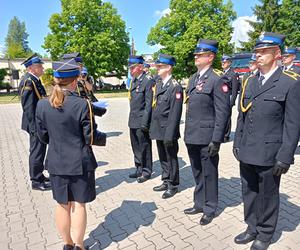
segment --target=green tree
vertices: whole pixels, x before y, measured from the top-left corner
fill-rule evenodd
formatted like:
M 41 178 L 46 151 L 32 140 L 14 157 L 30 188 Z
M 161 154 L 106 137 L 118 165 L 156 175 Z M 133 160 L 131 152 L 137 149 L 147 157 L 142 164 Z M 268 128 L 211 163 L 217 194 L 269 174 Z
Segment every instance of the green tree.
M 31 50 L 28 45 L 28 40 L 27 42 L 28 35 L 26 31 L 25 23 L 20 21 L 17 17 L 14 17 L 10 22 L 9 24 L 8 31 L 5 41 L 6 51 L 6 56 L 10 58 L 26 57 L 27 56 L 31 53 Z
M 6 69 L 0 69 L 0 83 L 3 82 L 4 79 L 7 74 L 7 73 Z
M 97 77 L 105 75 L 108 72 L 114 72 L 119 76 L 125 73 L 125 67 L 129 53 L 129 39 L 128 34 L 125 30 L 126 28 L 125 23 L 117 13 L 117 10 L 113 7 L 111 3 L 98 0 L 61 0 L 61 5 L 62 9 L 61 13 L 56 13 L 52 15 L 49 21 L 49 26 L 51 33 L 47 35 L 43 46 L 51 55 L 52 59 L 58 59 L 65 53 L 80 52 L 83 58 L 84 63 L 90 74 Z
M 52 85 L 53 83 L 53 69 L 51 68 L 49 68 L 45 70 L 43 75 L 41 76 L 41 80 L 44 86 L 48 87 Z
M 231 39 L 231 34 L 233 30 L 231 23 L 236 17 L 236 13 L 234 12 L 232 3 L 230 0 L 226 3 L 222 0 L 170 0 L 170 13 L 159 20 L 155 27 L 152 28 L 148 36 L 147 44 L 154 45 L 159 45 L 163 46 L 158 53 L 166 53 L 175 56 L 177 63 L 174 69 L 174 74 L 179 78 L 183 78 L 192 74 L 195 70 L 193 52 L 199 39 L 214 39 L 219 41 L 219 51 L 217 59 L 215 61 L 219 66 L 219 61 L 221 53 L 231 53 L 233 49 L 233 45 L 229 43 Z
M 257 39 L 263 31 L 272 32 L 278 32 L 277 25 L 278 27 L 279 11 L 280 7 L 279 0 L 259 0 L 261 4 L 256 4 L 253 10 L 253 14 L 257 17 L 257 21 L 249 21 L 249 24 L 252 26 L 253 30 L 249 31 L 248 36 L 249 34 L 249 41 L 247 42 L 243 42 L 241 43 L 243 48 L 247 51 L 251 51 L 253 48 Z
M 278 32 L 286 35 L 285 45 L 289 46 L 300 46 L 300 28 L 299 30 L 300 24 L 300 1 L 298 0 L 283 0 L 281 6 L 279 10 L 279 18 L 278 22 L 277 29 Z

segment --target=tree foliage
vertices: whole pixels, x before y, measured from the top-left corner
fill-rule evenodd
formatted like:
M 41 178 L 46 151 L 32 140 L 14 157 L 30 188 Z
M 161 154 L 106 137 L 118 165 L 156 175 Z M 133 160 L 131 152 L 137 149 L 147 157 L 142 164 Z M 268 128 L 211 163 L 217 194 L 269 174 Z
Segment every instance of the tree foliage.
M 53 69 L 49 68 L 45 70 L 43 75 L 41 76 L 41 80 L 43 84 L 43 85 L 47 87 L 52 85 L 54 81 L 53 80 Z
M 7 74 L 7 70 L 5 69 L 0 69 L 0 83 L 3 82 L 4 79 Z
M 289 46 L 294 46 L 292 47 L 300 46 L 300 28 L 299 30 L 300 24 L 300 0 L 283 0 L 281 6 L 279 10 L 279 17 L 277 26 L 277 30 L 278 32 L 286 35 L 285 45 Z
M 51 55 L 53 59 L 59 59 L 64 53 L 80 52 L 83 58 L 84 63 L 91 75 L 96 76 L 102 76 L 109 72 L 115 72 L 120 76 L 125 70 L 124 65 L 126 65 L 129 53 L 129 39 L 126 31 L 125 23 L 117 13 L 116 9 L 108 2 L 104 2 L 100 0 L 61 0 L 61 5 L 62 9 L 61 13 L 56 13 L 52 15 L 49 21 L 49 26 L 51 33 L 47 35 L 43 46 Z
M 199 39 L 214 39 L 219 41 L 219 53 L 216 61 L 218 64 L 221 53 L 231 53 L 233 49 L 233 45 L 229 43 L 231 39 L 231 34 L 233 30 L 231 23 L 236 17 L 236 13 L 234 12 L 232 2 L 229 0 L 225 5 L 222 0 L 170 0 L 170 14 L 162 17 L 149 33 L 147 42 L 151 45 L 160 45 L 164 47 L 158 52 L 165 53 L 175 56 L 177 63 L 174 69 L 174 74 L 179 78 L 187 77 L 195 71 L 193 52 Z
M 28 35 L 26 31 L 26 27 L 24 22 L 22 22 L 16 17 L 15 17 L 9 22 L 8 32 L 5 40 L 5 44 L 6 56 L 10 58 L 15 58 L 24 57 L 28 56 L 32 52 L 28 45 L 28 40 L 27 42 Z
M 248 21 L 253 28 L 253 30 L 248 33 L 250 38 L 248 42 L 241 43 L 246 50 L 251 50 L 260 34 L 264 31 L 281 33 L 286 35 L 286 45 L 291 46 L 299 46 L 300 42 L 300 1 L 298 0 L 260 0 L 260 4 L 255 5 L 253 10 L 254 14 L 257 18 L 256 22 Z

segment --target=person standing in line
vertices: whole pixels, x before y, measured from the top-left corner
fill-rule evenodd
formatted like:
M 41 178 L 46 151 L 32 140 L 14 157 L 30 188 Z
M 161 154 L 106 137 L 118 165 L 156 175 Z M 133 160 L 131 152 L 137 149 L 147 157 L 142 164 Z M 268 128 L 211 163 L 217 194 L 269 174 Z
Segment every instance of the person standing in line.
M 258 73 L 258 65 L 256 60 L 256 56 L 255 53 L 253 53 L 249 61 L 249 69 L 250 71 L 244 74 L 242 78 L 241 88 L 239 89 L 242 89 L 245 83 L 246 79 L 250 78 L 249 77 L 254 75 Z
M 150 121 L 151 117 L 153 91 L 152 93 L 153 81 L 144 71 L 144 65 L 143 67 L 144 60 L 142 56 L 131 55 L 129 59 L 129 68 L 132 78 L 129 90 L 130 111 L 129 116 L 128 125 L 130 129 L 130 136 L 131 144 L 134 156 L 134 159 L 136 170 L 128 176 L 131 178 L 136 178 L 138 183 L 143 183 L 151 178 L 152 170 L 152 142 L 149 136 Z
M 228 120 L 224 137 L 224 142 L 228 142 L 230 140 L 231 128 L 231 117 L 232 109 L 235 104 L 239 89 L 240 85 L 239 81 L 239 77 L 237 73 L 236 74 L 232 68 L 231 69 L 232 60 L 230 56 L 224 55 L 222 58 L 221 63 L 222 61 L 222 67 L 224 75 L 228 78 L 229 82 L 230 103 L 231 109 L 230 117 Z
M 290 48 L 286 47 L 283 53 L 282 58 L 283 70 L 287 70 L 295 73 L 299 75 L 297 76 L 300 76 L 300 67 L 295 65 L 294 66 L 294 61 L 296 58 L 297 49 L 295 48 Z
M 294 155 L 297 145 L 300 132 L 300 81 L 290 71 L 284 71 L 277 65 L 277 61 L 281 58 L 281 52 L 284 42 L 285 36 L 280 34 L 270 32 L 266 32 L 261 34 L 255 45 L 254 49 L 259 70 L 257 74 L 249 77 L 246 81 L 241 92 L 239 112 L 233 148 L 233 154 L 240 163 L 240 171 L 242 186 L 242 195 L 244 206 L 244 217 L 247 227 L 245 231 L 236 236 L 234 240 L 236 244 L 246 244 L 253 241 L 250 250 L 264 250 L 268 248 L 274 233 L 278 219 L 280 198 L 279 191 L 281 176 L 287 172 L 291 164 L 294 164 Z
M 37 134 L 42 142 L 49 145 L 46 160 L 46 164 L 49 171 L 52 188 L 53 197 L 57 202 L 55 219 L 58 230 L 64 241 L 64 250 L 84 250 L 83 242 L 87 219 L 86 206 L 85 204 L 94 200 L 96 196 L 95 185 L 95 171 L 97 164 L 91 145 L 105 145 L 106 141 L 106 135 L 97 130 L 90 102 L 86 99 L 82 98 L 75 92 L 78 78 L 80 73 L 79 68 L 74 59 L 66 61 L 53 62 L 54 87 L 49 99 L 43 99 L 38 103 L 36 111 L 36 122 Z
M 51 189 L 51 184 L 49 180 L 43 173 L 44 169 L 44 160 L 46 152 L 46 144 L 40 141 L 37 135 L 36 127 L 35 122 L 35 117 L 36 109 L 38 101 L 46 97 L 46 92 L 44 87 L 41 82 L 40 77 L 44 74 L 43 61 L 35 54 L 28 58 L 22 63 L 26 68 L 27 72 L 21 80 L 19 87 L 19 92 L 21 99 L 22 108 L 23 112 L 22 119 L 22 123 L 21 127 L 29 134 L 30 138 L 29 161 L 29 169 L 30 179 L 32 183 L 32 189 L 35 190 L 45 191 Z
M 186 121 L 184 139 L 188 152 L 193 174 L 196 184 L 194 191 L 194 206 L 184 210 L 185 214 L 194 215 L 192 214 L 204 213 L 199 224 L 204 225 L 210 224 L 216 213 L 218 202 L 218 173 L 219 153 L 220 145 L 224 139 L 225 130 L 230 114 L 230 91 L 227 77 L 223 77 L 220 71 L 214 70 L 212 66 L 214 60 L 218 49 L 218 42 L 214 40 L 199 39 L 195 52 L 194 51 L 195 64 L 198 70 L 190 79 L 186 91 Z
M 152 113 L 150 129 L 150 136 L 152 140 L 156 140 L 157 148 L 162 171 L 161 177 L 163 182 L 162 184 L 153 188 L 154 191 L 165 191 L 162 196 L 163 200 L 174 196 L 178 192 L 179 178 L 179 166 L 177 154 L 178 152 L 178 140 L 180 136 L 179 128 L 182 110 L 183 94 L 182 86 L 172 77 L 172 71 L 176 62 L 174 57 L 166 54 L 160 54 L 158 59 L 155 63 L 157 68 L 159 78 L 157 77 L 156 84 L 154 89 L 152 107 Z

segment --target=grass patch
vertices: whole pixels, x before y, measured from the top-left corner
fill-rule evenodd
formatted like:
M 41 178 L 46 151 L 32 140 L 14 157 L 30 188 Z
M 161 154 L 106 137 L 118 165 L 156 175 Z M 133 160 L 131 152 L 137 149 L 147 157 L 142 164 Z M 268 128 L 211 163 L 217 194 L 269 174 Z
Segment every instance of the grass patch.
M 20 101 L 19 97 L 17 93 L 0 93 L 0 104 L 18 103 L 20 102 Z
M 105 90 L 101 91 L 98 91 L 94 93 L 95 95 L 98 99 L 109 98 L 115 98 L 128 97 L 128 91 L 126 90 Z
M 104 91 L 99 91 L 95 92 L 95 96 L 99 99 L 114 98 L 121 98 L 128 97 L 128 91 L 126 90 L 102 90 Z M 17 93 L 0 93 L 0 104 L 19 103 L 20 101 L 19 97 Z

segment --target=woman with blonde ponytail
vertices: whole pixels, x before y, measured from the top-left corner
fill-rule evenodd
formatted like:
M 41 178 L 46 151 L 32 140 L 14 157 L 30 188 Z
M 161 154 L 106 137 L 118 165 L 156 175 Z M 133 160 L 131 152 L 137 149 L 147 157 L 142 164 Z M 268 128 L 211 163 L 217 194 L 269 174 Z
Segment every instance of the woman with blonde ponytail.
M 77 250 L 84 249 L 83 242 L 86 226 L 87 217 L 85 204 L 94 200 L 96 196 L 95 187 L 95 171 L 97 164 L 95 157 L 92 150 L 91 144 L 102 145 L 103 133 L 97 131 L 91 107 L 89 101 L 78 96 L 75 91 L 78 77 L 80 73 L 79 68 L 74 59 L 66 61 L 53 62 L 54 76 L 54 85 L 52 93 L 49 99 L 44 99 L 38 102 L 36 113 L 36 124 L 38 136 L 42 142 L 49 144 L 46 162 L 46 166 L 49 172 L 52 185 L 53 198 L 57 201 L 56 214 L 56 223 L 58 230 L 64 241 L 63 250 Z

